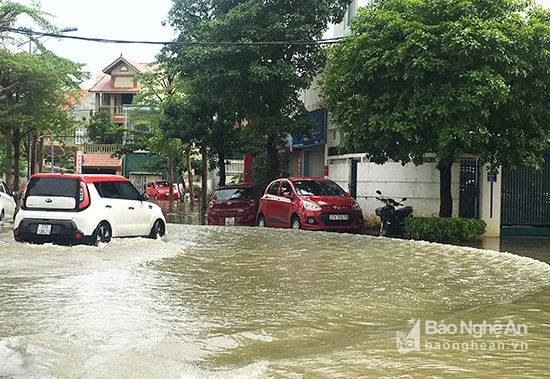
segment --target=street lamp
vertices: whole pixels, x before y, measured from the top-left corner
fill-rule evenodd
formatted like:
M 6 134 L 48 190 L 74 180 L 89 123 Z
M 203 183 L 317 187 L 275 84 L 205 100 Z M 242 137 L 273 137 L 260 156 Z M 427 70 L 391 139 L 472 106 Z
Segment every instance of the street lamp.
M 78 31 L 78 28 L 76 27 L 66 27 L 62 29 L 59 31 L 62 33 L 77 31 Z
M 62 34 L 64 33 L 78 31 L 78 28 L 76 27 L 64 27 L 66 28 L 62 28 L 59 32 Z M 32 40 L 29 35 L 29 42 L 28 40 L 29 46 L 29 54 L 31 54 L 33 53 L 32 48 Z M 43 41 L 45 42 L 51 38 L 53 37 L 48 37 L 48 38 Z M 44 36 L 38 36 L 36 39 L 43 37 Z

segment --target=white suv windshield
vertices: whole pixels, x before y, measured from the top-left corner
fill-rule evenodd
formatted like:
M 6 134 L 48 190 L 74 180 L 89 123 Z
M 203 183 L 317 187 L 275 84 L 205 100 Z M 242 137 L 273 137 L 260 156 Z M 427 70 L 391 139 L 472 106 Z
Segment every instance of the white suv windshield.
M 78 180 L 73 178 L 59 178 L 42 177 L 38 178 L 33 178 L 28 185 L 25 196 L 41 196 L 64 197 L 69 197 L 76 198 L 78 193 Z

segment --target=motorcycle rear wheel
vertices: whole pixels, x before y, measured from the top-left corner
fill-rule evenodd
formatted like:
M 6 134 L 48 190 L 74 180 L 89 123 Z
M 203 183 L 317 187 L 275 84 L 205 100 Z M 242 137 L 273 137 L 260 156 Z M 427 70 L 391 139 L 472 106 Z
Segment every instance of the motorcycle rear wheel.
M 379 235 L 380 236 L 387 236 L 389 231 L 389 224 L 385 222 L 382 222 L 380 226 Z

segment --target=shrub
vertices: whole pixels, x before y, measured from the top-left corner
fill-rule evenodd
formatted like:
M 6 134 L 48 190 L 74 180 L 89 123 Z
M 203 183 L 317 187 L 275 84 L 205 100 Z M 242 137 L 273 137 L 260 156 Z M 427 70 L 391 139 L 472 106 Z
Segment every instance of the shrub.
M 483 220 L 464 218 L 441 218 L 433 217 L 427 218 L 421 217 L 417 218 L 409 217 L 405 219 L 407 234 L 413 239 L 444 243 L 455 244 L 474 239 L 485 232 L 486 224 Z

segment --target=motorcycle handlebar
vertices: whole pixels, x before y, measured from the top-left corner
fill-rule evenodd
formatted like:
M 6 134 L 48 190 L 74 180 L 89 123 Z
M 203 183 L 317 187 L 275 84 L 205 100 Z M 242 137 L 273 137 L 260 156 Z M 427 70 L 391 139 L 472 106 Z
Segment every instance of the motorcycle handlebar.
M 380 201 L 381 201 L 385 204 L 393 205 L 394 206 L 403 206 L 404 204 L 398 202 L 391 198 L 377 197 L 375 198 Z

